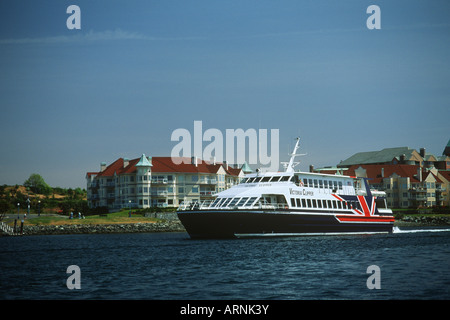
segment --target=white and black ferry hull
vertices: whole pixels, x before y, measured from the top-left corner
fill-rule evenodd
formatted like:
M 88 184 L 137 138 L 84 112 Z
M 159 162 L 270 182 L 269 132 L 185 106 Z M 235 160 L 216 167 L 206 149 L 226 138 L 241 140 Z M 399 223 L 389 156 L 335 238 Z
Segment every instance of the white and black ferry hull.
M 333 234 L 356 234 L 387 233 L 392 232 L 394 219 L 392 216 L 367 216 L 351 214 L 334 214 L 295 212 L 287 210 L 273 211 L 243 210 L 228 210 L 224 211 L 216 210 L 194 210 L 190 211 L 179 211 L 177 215 L 192 239 L 223 238 L 258 237 L 279 236 L 291 236 Z

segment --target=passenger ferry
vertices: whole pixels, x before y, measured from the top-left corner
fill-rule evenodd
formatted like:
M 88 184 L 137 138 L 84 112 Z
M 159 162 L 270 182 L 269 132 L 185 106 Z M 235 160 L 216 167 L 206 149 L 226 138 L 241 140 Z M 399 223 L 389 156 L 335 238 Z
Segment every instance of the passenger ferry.
M 192 239 L 207 238 L 231 238 L 342 234 L 363 234 L 392 232 L 394 219 L 391 209 L 387 208 L 385 192 L 371 190 L 366 179 L 349 176 L 294 171 L 294 160 L 299 143 L 298 137 L 294 150 L 284 172 L 259 172 L 245 176 L 239 184 L 217 194 L 215 200 L 200 202 L 183 202 L 177 210 L 177 215 Z

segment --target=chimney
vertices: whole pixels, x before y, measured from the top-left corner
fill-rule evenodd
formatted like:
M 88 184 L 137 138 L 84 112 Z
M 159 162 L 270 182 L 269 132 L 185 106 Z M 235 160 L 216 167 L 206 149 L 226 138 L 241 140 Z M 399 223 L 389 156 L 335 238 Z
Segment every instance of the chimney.
M 211 157 L 210 160 L 210 164 L 215 165 L 216 165 L 216 157 L 214 156 L 215 157 Z
M 400 164 L 404 164 L 405 162 L 406 155 L 404 154 L 403 153 L 400 157 Z
M 129 158 L 124 158 L 123 161 L 123 166 L 124 168 L 128 166 L 129 164 Z
M 420 148 L 420 155 L 423 159 L 425 156 L 425 148 Z
M 99 171 L 103 172 L 106 168 L 106 162 L 101 162 L 100 166 L 101 168 L 101 170 Z
M 227 169 L 228 171 L 228 162 L 227 161 L 223 161 L 223 165 L 226 171 Z
M 417 173 L 417 179 L 420 181 L 418 182 L 422 182 L 422 169 L 419 165 Z
M 381 168 L 381 177 L 384 178 L 384 168 Z
M 311 165 L 309 167 L 309 172 L 313 173 L 314 171 L 314 167 L 315 166 Z

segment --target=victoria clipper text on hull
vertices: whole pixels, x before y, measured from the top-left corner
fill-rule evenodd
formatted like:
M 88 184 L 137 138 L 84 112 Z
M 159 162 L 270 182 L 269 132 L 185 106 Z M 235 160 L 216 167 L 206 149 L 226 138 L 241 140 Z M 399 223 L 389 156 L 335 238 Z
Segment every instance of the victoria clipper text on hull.
M 394 220 L 391 209 L 386 207 L 386 196 L 384 192 L 370 189 L 366 179 L 349 176 L 302 172 L 294 172 L 294 161 L 299 143 L 298 137 L 294 150 L 284 172 L 259 172 L 245 176 L 239 184 L 217 194 L 215 200 L 199 202 L 183 202 L 177 210 L 178 216 L 191 238 L 230 238 L 272 236 L 286 236 L 357 233 L 383 233 L 392 232 Z

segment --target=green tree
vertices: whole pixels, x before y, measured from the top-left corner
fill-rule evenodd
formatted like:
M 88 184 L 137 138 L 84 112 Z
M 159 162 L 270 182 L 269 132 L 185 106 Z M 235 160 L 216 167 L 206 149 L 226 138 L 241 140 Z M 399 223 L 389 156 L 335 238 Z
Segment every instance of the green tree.
M 5 214 L 9 211 L 13 210 L 13 206 L 7 201 L 3 199 L 0 199 L 0 221 L 2 220 Z
M 46 195 L 50 195 L 51 191 L 52 193 L 52 188 L 48 185 L 40 175 L 36 173 L 34 173 L 30 175 L 30 177 L 24 182 L 24 186 L 30 188 L 33 192 L 42 194 Z

